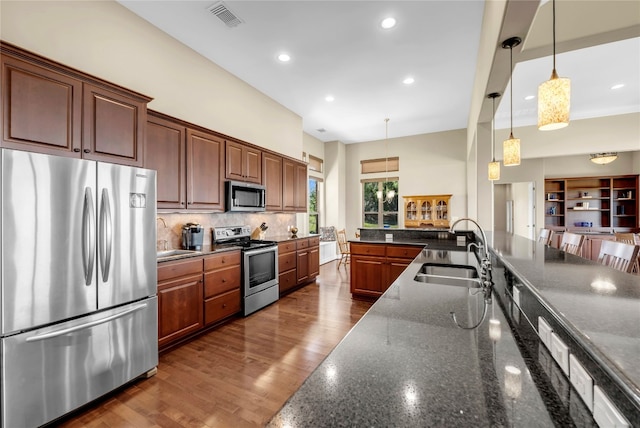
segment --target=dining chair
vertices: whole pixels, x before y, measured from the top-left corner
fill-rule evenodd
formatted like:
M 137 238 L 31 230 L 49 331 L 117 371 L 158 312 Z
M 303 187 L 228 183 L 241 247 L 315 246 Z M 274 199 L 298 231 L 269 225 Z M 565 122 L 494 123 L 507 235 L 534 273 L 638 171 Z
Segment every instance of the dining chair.
M 549 246 L 551 243 L 553 235 L 553 231 L 549 229 L 541 228 L 540 233 L 538 238 L 538 242 L 544 243 L 544 245 Z
M 581 256 L 580 255 L 585 236 L 568 232 L 564 232 L 563 235 L 560 247 L 560 250 L 572 254 Z
M 341 255 L 337 268 L 339 269 L 340 265 L 343 264 L 346 266 L 346 264 L 350 263 L 350 247 L 346 237 L 346 233 L 345 229 L 337 231 L 337 239 L 339 248 Z
M 633 233 L 614 233 L 615 241 L 633 245 L 640 245 L 640 237 Z M 634 260 L 631 272 L 636 273 L 640 273 L 640 252 L 635 260 Z
M 603 240 L 598 258 L 598 262 L 606 266 L 612 267 L 623 272 L 632 273 L 634 267 L 634 263 L 637 262 L 640 246 L 617 241 Z

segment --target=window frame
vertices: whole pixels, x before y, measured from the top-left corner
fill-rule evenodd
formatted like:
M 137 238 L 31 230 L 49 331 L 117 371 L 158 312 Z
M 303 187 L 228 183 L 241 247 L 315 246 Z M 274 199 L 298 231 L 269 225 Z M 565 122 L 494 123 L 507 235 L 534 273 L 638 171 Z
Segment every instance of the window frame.
M 361 200 L 362 204 L 362 217 L 361 219 L 363 228 L 384 228 L 384 219 L 385 215 L 396 215 L 396 225 L 389 225 L 389 228 L 399 228 L 400 222 L 399 191 L 399 177 L 379 177 L 381 178 L 363 179 L 361 181 L 362 196 Z M 389 205 L 384 198 L 377 200 L 377 211 L 365 211 L 366 204 L 365 197 L 366 190 L 365 187 L 367 183 L 377 183 L 378 191 L 382 190 L 385 193 L 385 184 L 390 182 L 395 183 L 396 193 L 394 199 L 396 206 L 396 211 L 385 210 L 385 205 Z M 376 214 L 378 221 L 376 226 L 367 226 L 366 215 Z

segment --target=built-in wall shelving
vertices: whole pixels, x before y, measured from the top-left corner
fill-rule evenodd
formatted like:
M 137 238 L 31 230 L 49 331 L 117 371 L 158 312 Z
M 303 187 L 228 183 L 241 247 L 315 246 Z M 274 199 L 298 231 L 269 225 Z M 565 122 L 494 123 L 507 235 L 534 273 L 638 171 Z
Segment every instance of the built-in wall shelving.
M 629 176 L 595 177 L 551 178 L 545 180 L 545 227 L 555 229 L 591 229 L 630 230 L 640 228 L 638 198 L 638 175 L 627 175 Z

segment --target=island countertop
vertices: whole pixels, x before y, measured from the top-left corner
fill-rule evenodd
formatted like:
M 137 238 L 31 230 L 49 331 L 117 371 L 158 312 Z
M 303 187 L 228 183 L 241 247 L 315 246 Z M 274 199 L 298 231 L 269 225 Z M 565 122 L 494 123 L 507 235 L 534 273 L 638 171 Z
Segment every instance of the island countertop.
M 460 264 L 476 264 L 476 255 L 447 245 L 439 250 L 438 240 L 425 240 L 426 247 L 291 398 L 272 420 L 269 426 L 494 426 L 498 425 L 539 426 L 582 424 L 587 426 L 595 424 L 590 411 L 581 400 L 567 393 L 569 403 L 553 403 L 558 396 L 531 366 L 532 355 L 523 359 L 523 344 L 512 333 L 514 323 L 511 319 L 519 309 L 511 303 L 508 310 L 494 298 L 488 316 L 501 324 L 501 338 L 492 341 L 487 320 L 476 330 L 461 330 L 454 325 L 449 313 L 455 311 L 462 323 L 471 323 L 480 317 L 483 293 L 460 287 L 418 283 L 412 279 L 424 263 L 437 262 Z M 490 247 L 504 267 L 494 267 L 494 282 L 503 281 L 505 267 L 527 281 L 527 286 L 539 290 L 540 297 L 580 335 L 589 334 L 583 338 L 598 353 L 620 341 L 631 340 L 624 346 L 618 347 L 610 358 L 632 377 L 637 368 L 640 291 L 640 277 L 625 274 L 524 238 L 511 235 L 489 234 Z M 513 389 L 505 387 L 507 365 L 520 369 L 520 394 L 513 400 Z M 554 370 L 548 351 L 541 344 L 539 354 L 532 359 L 549 360 L 533 364 Z M 591 285 L 596 278 L 607 278 L 617 289 L 604 292 Z M 622 310 L 614 313 L 621 304 Z M 571 408 L 571 412 L 559 410 Z

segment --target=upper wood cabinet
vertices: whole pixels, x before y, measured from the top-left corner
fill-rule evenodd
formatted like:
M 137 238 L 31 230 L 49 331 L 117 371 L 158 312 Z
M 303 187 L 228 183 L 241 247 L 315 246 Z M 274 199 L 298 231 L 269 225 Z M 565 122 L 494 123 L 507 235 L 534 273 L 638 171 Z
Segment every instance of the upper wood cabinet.
M 221 173 L 223 166 L 224 140 L 214 135 L 205 132 L 187 129 L 187 209 L 199 209 L 224 210 L 224 186 Z
M 2 87 L 1 117 L 3 133 L 1 145 L 8 148 L 136 166 L 143 166 L 144 135 L 146 124 L 146 106 L 151 98 L 98 79 L 2 42 L 1 47 Z
M 157 170 L 157 208 L 171 208 L 186 209 L 186 128 L 175 122 L 151 115 L 148 116 L 144 167 Z
M 307 164 L 288 159 L 283 159 L 283 210 L 287 211 L 306 212 L 307 208 Z
M 266 199 L 266 211 L 283 211 L 283 157 L 266 152 L 262 154 L 262 183 L 265 187 Z
M 448 228 L 450 215 L 449 212 L 449 206 L 451 195 L 421 195 L 419 196 L 404 196 L 405 217 L 404 218 L 405 227 L 429 227 Z
M 220 211 L 224 211 L 224 191 L 222 173 L 224 166 L 223 156 L 224 150 L 224 140 L 211 133 L 186 127 L 184 123 L 151 111 L 148 120 L 148 128 L 145 151 L 144 167 L 157 170 L 158 209 L 194 209 Z
M 255 148 L 239 143 L 231 141 L 226 141 L 226 178 L 230 180 L 236 180 L 261 184 L 262 180 L 262 152 Z

